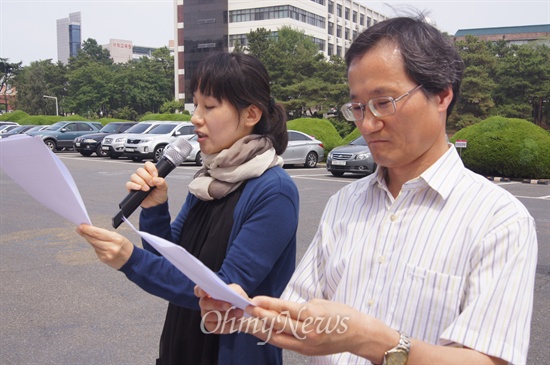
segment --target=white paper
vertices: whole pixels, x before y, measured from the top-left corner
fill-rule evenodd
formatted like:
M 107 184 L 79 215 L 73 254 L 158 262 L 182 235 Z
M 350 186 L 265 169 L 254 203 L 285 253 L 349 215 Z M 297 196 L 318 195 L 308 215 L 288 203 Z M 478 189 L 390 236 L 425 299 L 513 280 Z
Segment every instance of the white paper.
M 122 218 L 127 224 L 177 268 L 202 289 L 208 293 L 212 298 L 230 303 L 238 308 L 244 310 L 248 305 L 252 305 L 252 303 L 234 291 L 213 272 L 200 261 L 182 247 L 157 236 L 145 232 L 139 231 L 125 218 Z
M 59 215 L 76 224 L 86 223 L 92 225 L 89 217 L 75 182 L 66 167 L 59 159 L 44 143 L 40 138 L 23 135 L 15 135 L 5 139 L 0 139 L 0 166 L 11 179 L 36 200 Z

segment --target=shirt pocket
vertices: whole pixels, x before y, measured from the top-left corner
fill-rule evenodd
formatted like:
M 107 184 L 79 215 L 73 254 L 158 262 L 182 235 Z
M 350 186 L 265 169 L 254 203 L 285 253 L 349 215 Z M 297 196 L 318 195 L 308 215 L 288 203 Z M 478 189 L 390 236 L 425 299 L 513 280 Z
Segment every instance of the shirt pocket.
M 459 316 L 461 296 L 464 281 L 462 277 L 446 274 L 408 264 L 405 269 L 404 277 L 394 291 L 390 306 L 392 309 L 389 322 L 393 328 L 401 330 L 411 336 L 433 344 L 438 343 L 439 335 Z

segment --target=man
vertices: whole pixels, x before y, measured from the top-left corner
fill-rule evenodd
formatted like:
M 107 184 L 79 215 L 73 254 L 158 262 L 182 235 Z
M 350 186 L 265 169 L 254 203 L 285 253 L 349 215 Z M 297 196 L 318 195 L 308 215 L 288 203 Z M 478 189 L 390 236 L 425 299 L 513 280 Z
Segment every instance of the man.
M 507 192 L 465 168 L 454 147 L 447 142 L 445 124 L 458 95 L 464 66 L 455 49 L 439 31 L 425 22 L 408 18 L 395 18 L 377 24 L 359 35 L 346 54 L 351 102 L 342 107 L 343 116 L 354 122 L 367 142 L 378 168 L 374 174 L 346 186 L 329 200 L 312 243 L 296 270 L 281 299 L 256 297 L 247 312 L 272 326 L 272 331 L 245 330 L 277 346 L 310 355 L 312 364 L 485 364 L 526 363 L 532 308 L 537 246 L 534 221 L 523 205 Z M 198 288 L 206 329 L 223 331 L 212 311 L 228 309 L 228 304 L 213 300 Z M 230 315 L 240 317 L 243 312 L 236 310 Z

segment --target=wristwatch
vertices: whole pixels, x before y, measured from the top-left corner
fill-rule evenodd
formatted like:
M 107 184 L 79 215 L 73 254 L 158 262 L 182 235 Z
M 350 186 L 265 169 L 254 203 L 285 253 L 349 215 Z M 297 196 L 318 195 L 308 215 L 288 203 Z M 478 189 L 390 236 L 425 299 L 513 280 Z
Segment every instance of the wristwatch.
M 406 365 L 408 360 L 409 353 L 411 348 L 410 338 L 406 335 L 399 331 L 400 337 L 399 343 L 393 348 L 385 352 L 383 361 L 382 365 Z

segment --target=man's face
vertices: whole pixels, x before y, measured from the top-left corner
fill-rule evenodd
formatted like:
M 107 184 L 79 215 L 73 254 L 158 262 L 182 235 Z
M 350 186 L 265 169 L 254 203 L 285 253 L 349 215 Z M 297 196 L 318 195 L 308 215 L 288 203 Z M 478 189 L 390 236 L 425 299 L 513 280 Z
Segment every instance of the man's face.
M 363 119 L 355 123 L 367 142 L 376 163 L 387 168 L 391 171 L 401 172 L 407 175 L 412 174 L 411 178 L 416 177 L 437 160 L 447 149 L 445 130 L 445 115 L 447 103 L 439 96 L 426 97 L 421 87 L 396 103 L 396 113 L 383 117 L 375 117 L 366 106 Z M 367 104 L 371 99 L 384 96 L 390 96 L 396 99 L 419 85 L 407 75 L 400 50 L 393 43 L 382 42 L 361 57 L 355 59 L 351 62 L 348 73 L 351 101 Z

